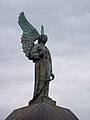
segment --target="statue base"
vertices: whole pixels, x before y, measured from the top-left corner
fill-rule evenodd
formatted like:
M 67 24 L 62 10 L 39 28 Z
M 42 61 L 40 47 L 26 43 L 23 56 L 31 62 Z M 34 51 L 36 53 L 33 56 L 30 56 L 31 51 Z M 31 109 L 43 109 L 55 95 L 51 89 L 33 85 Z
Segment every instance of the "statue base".
M 38 98 L 34 100 L 35 99 L 30 100 L 30 102 L 28 104 L 30 105 L 39 103 L 43 103 L 41 102 L 53 105 L 56 105 L 56 101 L 53 100 L 49 97 L 43 96 L 45 97 L 38 97 Z

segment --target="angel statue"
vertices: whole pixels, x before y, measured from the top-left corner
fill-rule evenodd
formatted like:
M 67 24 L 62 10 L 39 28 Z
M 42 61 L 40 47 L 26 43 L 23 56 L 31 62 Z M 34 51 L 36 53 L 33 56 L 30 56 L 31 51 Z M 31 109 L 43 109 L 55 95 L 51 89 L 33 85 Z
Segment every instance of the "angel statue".
M 48 97 L 49 87 L 49 85 L 50 81 L 54 79 L 54 74 L 52 72 L 52 61 L 51 56 L 49 50 L 45 45 L 48 39 L 47 35 L 44 35 L 44 28 L 42 24 L 41 29 L 41 36 L 39 33 L 27 20 L 24 14 L 24 12 L 21 12 L 19 18 L 18 23 L 21 28 L 23 32 L 21 39 L 21 40 L 23 51 L 28 59 L 33 61 L 34 64 L 35 62 L 35 79 L 34 92 L 33 99 L 37 99 L 39 97 L 46 97 L 44 96 Z M 37 41 L 37 44 L 35 44 L 35 41 Z

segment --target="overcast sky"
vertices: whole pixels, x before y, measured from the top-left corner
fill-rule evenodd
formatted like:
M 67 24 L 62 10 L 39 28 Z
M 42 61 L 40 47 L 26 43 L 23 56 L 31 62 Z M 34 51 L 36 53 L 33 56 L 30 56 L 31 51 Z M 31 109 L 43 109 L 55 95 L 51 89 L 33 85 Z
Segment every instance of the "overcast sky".
M 31 99 L 32 99 L 34 86 L 34 66 L 32 62 L 27 59 L 22 51 L 21 42 L 20 44 L 20 39 L 22 32 L 17 22 L 18 18 L 20 12 L 24 11 L 27 18 L 32 25 L 40 32 L 40 26 L 43 24 L 45 27 L 45 32 L 49 38 L 47 45 L 51 53 L 53 61 L 53 71 L 56 77 L 55 80 L 50 83 L 50 91 L 49 96 L 54 100 L 56 100 L 58 106 L 61 106 L 69 109 L 81 120 L 90 120 L 90 0 L 0 0 L 0 120 L 4 120 L 12 111 L 18 108 L 26 106 Z

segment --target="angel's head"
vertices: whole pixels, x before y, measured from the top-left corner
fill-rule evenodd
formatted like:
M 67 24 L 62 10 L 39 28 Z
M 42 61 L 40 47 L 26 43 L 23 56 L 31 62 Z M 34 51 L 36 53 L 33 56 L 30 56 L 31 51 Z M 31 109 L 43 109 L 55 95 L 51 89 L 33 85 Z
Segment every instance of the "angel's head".
M 39 39 L 38 40 L 39 45 L 41 43 L 46 44 L 46 43 L 48 39 L 47 35 L 40 35 Z

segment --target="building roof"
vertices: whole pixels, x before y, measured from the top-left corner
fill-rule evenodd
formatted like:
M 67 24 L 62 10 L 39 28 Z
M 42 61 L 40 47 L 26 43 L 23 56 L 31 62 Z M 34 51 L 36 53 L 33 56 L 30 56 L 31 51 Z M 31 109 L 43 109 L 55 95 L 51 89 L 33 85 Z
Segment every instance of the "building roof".
M 51 104 L 43 102 L 39 102 L 41 103 L 32 104 L 28 106 L 18 109 L 14 110 L 5 120 L 79 120 L 70 110 L 65 108 L 61 107 Z

